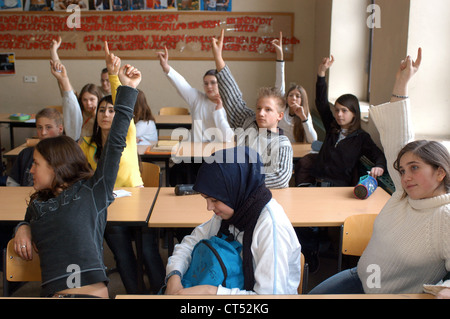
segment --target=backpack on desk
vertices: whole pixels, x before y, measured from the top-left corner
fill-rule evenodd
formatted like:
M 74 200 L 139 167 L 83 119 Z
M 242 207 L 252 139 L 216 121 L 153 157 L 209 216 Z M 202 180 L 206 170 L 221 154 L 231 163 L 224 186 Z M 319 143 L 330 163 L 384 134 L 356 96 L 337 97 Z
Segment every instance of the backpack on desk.
M 223 237 L 213 236 L 208 240 L 204 239 L 197 243 L 192 252 L 192 258 L 190 266 L 183 276 L 182 283 L 184 288 L 200 285 L 208 285 L 217 286 L 221 285 L 227 288 L 236 288 L 243 289 L 244 283 L 242 260 L 240 253 L 242 249 L 242 245 L 236 240 L 227 240 Z

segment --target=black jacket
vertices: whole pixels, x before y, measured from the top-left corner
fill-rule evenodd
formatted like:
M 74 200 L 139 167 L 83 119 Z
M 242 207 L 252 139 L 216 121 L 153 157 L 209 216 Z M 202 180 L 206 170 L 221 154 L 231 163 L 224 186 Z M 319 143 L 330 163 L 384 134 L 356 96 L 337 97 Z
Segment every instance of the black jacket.
M 324 142 L 318 155 L 318 158 L 312 171 L 314 177 L 332 182 L 334 186 L 353 186 L 357 181 L 357 170 L 360 157 L 364 155 L 375 164 L 376 167 L 382 167 L 386 172 L 386 160 L 384 154 L 373 141 L 368 133 L 360 129 L 351 133 L 344 139 L 337 143 L 340 132 L 335 132 L 332 127 L 332 124 L 335 120 L 329 106 L 327 88 L 327 84 L 324 77 L 318 76 L 316 86 L 316 106 L 326 130 L 326 134 Z

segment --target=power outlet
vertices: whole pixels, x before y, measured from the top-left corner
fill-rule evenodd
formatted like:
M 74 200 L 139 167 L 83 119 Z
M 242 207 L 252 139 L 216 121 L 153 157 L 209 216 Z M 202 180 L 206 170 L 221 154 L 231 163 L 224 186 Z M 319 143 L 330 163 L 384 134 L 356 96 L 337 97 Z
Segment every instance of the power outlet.
M 37 76 L 27 75 L 25 76 L 24 77 L 24 82 L 27 83 L 37 83 Z

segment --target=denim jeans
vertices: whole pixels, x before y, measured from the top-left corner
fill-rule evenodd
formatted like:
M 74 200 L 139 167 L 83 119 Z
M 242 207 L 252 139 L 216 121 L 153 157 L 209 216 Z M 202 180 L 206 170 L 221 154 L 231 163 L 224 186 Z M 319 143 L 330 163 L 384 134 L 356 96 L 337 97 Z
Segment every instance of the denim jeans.
M 358 276 L 357 271 L 357 267 L 349 269 L 340 272 L 324 281 L 310 291 L 309 294 L 363 294 L 364 292 L 363 287 L 361 281 Z

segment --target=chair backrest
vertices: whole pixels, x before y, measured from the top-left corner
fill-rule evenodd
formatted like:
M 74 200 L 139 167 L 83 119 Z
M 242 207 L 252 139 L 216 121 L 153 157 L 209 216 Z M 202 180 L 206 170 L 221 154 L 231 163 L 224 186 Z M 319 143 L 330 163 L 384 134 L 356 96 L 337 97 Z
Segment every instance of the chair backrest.
M 159 115 L 188 115 L 189 113 L 189 109 L 182 107 L 162 107 L 159 111 Z
M 8 242 L 6 251 L 4 263 L 5 267 L 5 279 L 11 282 L 20 282 L 37 281 L 41 281 L 41 273 L 39 256 L 33 249 L 33 259 L 29 261 L 23 259 L 17 255 L 14 249 L 14 238 Z
M 341 251 L 343 255 L 361 256 L 366 247 L 369 242 L 372 235 L 373 228 L 373 224 L 377 214 L 361 214 L 359 215 L 354 215 L 347 218 L 344 222 L 342 236 L 342 247 Z
M 308 280 L 308 265 L 305 261 L 305 258 L 302 252 L 301 255 L 301 271 L 300 282 L 297 290 L 298 294 L 302 294 L 306 289 Z
M 160 186 L 161 176 L 160 167 L 157 165 L 152 163 L 146 162 L 142 162 L 141 165 L 141 175 L 144 185 L 144 187 L 158 187 Z
M 46 106 L 46 108 L 53 108 L 57 110 L 62 114 L 63 113 L 63 109 L 62 105 L 57 105 L 55 106 Z

